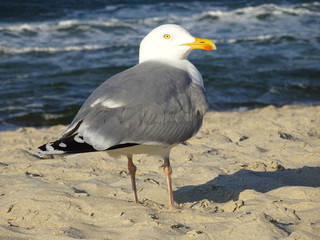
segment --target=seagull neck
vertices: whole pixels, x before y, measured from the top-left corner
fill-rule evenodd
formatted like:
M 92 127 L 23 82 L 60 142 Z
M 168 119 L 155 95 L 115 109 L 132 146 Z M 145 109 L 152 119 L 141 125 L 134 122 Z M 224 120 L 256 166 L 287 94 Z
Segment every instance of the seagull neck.
M 164 63 L 169 64 L 172 66 L 176 67 L 183 70 L 187 72 L 192 80 L 192 82 L 200 86 L 204 89 L 205 89 L 204 86 L 203 79 L 200 73 L 197 69 L 191 62 L 186 59 L 182 60 L 174 60 L 164 61 Z
M 197 69 L 191 62 L 186 59 L 179 60 L 163 59 L 158 59 L 154 60 L 150 60 L 140 61 L 139 64 L 150 61 L 155 61 L 164 64 L 181 69 L 182 70 L 186 71 L 192 80 L 192 82 L 200 86 L 205 90 L 204 86 L 203 79 L 200 73 Z

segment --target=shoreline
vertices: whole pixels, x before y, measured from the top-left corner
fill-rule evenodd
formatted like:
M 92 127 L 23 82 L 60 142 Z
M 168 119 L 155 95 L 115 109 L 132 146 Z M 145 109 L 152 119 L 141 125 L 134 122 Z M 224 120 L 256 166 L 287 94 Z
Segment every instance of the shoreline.
M 271 104 L 269 105 L 264 105 L 253 107 L 247 107 L 229 108 L 221 110 L 217 109 L 212 109 L 210 107 L 206 114 L 217 113 L 231 113 L 236 112 L 234 113 L 241 112 L 246 112 L 272 107 L 279 109 L 289 107 L 305 108 L 314 107 L 320 106 L 320 105 L 309 103 L 311 104 L 303 104 L 283 105 L 279 105 L 279 106 Z M 34 128 L 40 130 L 45 128 L 49 128 L 62 125 L 66 127 L 72 120 L 74 118 L 70 118 L 68 122 L 69 123 L 63 124 L 65 123 L 60 123 L 49 125 L 35 125 L 37 126 L 29 125 L 16 125 L 12 123 L 5 123 L 5 125 L 9 125 L 5 128 L 6 127 L 0 127 L 0 132 L 15 131 L 24 128 Z M 77 111 L 74 111 L 74 117 L 77 113 Z M 77 106 L 80 110 L 81 105 Z
M 45 128 L 20 128 L 14 131 L 0 131 L 0 179 L 0 239 L 72 239 L 76 238 L 117 239 L 159 239 L 165 236 L 173 239 L 320 239 L 320 106 L 289 106 L 279 107 L 272 106 L 240 112 L 207 112 L 203 126 L 197 135 L 185 143 L 173 148 L 171 155 L 173 172 L 172 176 L 175 200 L 182 209 L 172 212 L 166 210 L 167 199 L 166 180 L 161 168 L 162 162 L 157 156 L 137 155 L 133 157 L 137 167 L 137 185 L 141 204 L 133 204 L 130 180 L 127 170 L 125 158 L 114 159 L 102 152 L 60 156 L 42 160 L 34 155 L 35 148 L 48 141 L 54 140 L 66 127 L 62 125 Z

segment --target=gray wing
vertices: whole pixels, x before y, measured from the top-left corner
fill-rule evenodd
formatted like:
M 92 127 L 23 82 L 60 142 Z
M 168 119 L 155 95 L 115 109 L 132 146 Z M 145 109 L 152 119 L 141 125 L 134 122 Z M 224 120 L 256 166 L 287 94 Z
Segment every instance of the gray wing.
M 83 138 L 86 143 L 91 144 L 96 150 L 104 150 L 116 145 L 127 143 L 150 144 L 171 144 L 183 142 L 194 135 L 198 131 L 201 126 L 204 115 L 208 105 L 203 88 L 193 83 L 187 72 L 167 65 L 156 62 L 145 62 L 118 74 L 107 80 L 92 93 L 81 108 L 76 116 L 68 128 L 60 138 L 64 138 L 76 133 Z

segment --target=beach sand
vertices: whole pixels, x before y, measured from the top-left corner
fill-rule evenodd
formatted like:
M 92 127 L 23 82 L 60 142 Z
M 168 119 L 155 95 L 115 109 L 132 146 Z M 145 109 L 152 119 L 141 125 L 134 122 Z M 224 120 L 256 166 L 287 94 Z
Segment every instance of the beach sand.
M 320 107 L 287 106 L 280 108 L 270 107 L 243 112 L 209 112 L 206 116 L 203 127 L 196 136 L 172 150 L 171 159 L 173 170 L 173 184 L 175 200 L 181 209 L 176 211 L 166 210 L 167 200 L 166 180 L 161 167 L 162 159 L 156 156 L 137 155 L 133 157 L 138 169 L 137 176 L 140 204 L 133 203 L 130 179 L 127 169 L 127 158 L 113 159 L 104 152 L 80 154 L 41 159 L 34 154 L 37 147 L 56 138 L 64 130 L 65 126 L 56 126 L 44 129 L 22 128 L 15 131 L 0 132 L 0 239 L 179 239 L 244 239 L 320 239 Z

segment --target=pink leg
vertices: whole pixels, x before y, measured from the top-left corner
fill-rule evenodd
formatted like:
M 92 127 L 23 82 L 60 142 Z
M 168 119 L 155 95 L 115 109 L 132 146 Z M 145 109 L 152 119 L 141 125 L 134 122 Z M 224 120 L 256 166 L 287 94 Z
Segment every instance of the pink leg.
M 172 171 L 172 169 L 170 165 L 169 157 L 165 157 L 164 160 L 164 172 L 166 176 L 168 189 L 169 199 L 169 209 L 171 210 L 175 210 L 176 208 L 173 196 L 172 185 L 171 177 Z
M 133 189 L 134 198 L 134 202 L 137 203 L 138 203 L 137 191 L 136 184 L 135 176 L 136 172 L 137 169 L 132 160 L 132 155 L 128 156 L 127 155 L 128 161 L 128 169 L 131 177 L 132 191 Z

